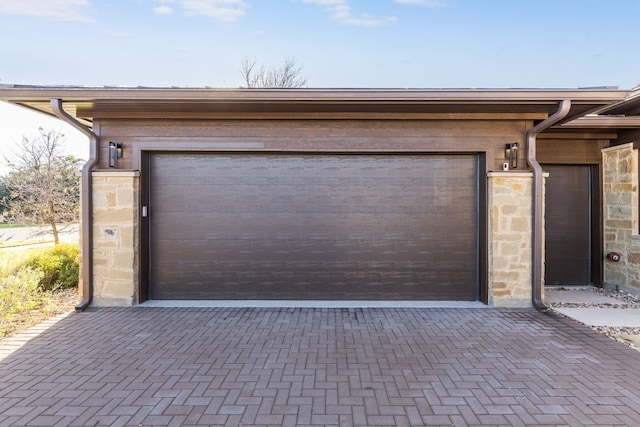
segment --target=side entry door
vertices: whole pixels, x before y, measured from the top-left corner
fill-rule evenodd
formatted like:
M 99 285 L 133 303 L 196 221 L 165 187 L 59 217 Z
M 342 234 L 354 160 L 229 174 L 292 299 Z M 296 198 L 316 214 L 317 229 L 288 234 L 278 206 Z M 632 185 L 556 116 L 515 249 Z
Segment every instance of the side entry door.
M 593 264 L 595 243 L 599 241 L 594 234 L 599 229 L 595 226 L 598 222 L 594 208 L 593 189 L 598 168 L 594 165 L 545 165 L 543 170 L 549 173 L 546 183 L 546 192 L 545 239 L 546 243 L 545 284 L 550 286 L 557 285 L 588 285 L 594 283 L 594 269 Z

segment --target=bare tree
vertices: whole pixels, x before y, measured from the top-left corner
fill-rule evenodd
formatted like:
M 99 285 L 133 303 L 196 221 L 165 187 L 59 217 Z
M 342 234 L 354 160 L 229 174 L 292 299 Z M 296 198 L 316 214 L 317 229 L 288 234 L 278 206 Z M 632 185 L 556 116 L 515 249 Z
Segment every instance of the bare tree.
M 307 80 L 302 74 L 303 67 L 293 58 L 287 58 L 280 67 L 271 67 L 267 69 L 262 65 L 258 65 L 255 60 L 246 55 L 241 61 L 241 65 L 240 70 L 244 88 L 301 88 L 307 84 Z
M 2 180 L 2 185 L 8 189 L 8 194 L 3 202 L 9 209 L 9 220 L 14 223 L 45 225 L 50 226 L 54 237 L 54 243 L 58 243 L 59 224 L 68 224 L 77 223 L 79 216 L 80 193 L 78 172 L 82 161 L 71 156 L 64 155 L 64 134 L 54 131 L 46 131 L 40 127 L 39 135 L 33 138 L 24 137 L 11 158 L 4 157 L 11 171 Z

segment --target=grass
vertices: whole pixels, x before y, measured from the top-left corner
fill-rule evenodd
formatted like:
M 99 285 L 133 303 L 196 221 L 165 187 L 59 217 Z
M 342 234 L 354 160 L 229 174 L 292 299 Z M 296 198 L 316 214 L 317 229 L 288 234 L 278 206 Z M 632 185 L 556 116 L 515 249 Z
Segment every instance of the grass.
M 72 273 L 77 277 L 77 271 L 69 270 L 69 264 L 56 263 L 57 259 L 53 254 L 58 254 L 61 250 L 73 253 L 73 246 L 68 244 L 68 248 L 63 247 L 38 249 L 17 249 L 1 251 L 0 264 L 0 339 L 33 326 L 51 317 L 72 311 L 78 298 L 76 281 L 76 286 L 69 289 L 61 289 L 62 283 L 45 283 L 55 270 L 67 275 L 63 280 L 69 281 Z
M 31 253 L 31 249 L 25 249 L 21 250 L 2 251 L 0 259 L 0 277 L 4 277 L 10 274 L 14 269 L 27 260 Z
M 7 223 L 0 223 L 0 230 L 3 229 L 10 229 L 23 228 L 32 227 L 32 225 L 17 224 Z
M 8 337 L 25 330 L 55 316 L 73 311 L 76 304 L 79 298 L 76 290 L 67 289 L 62 291 L 54 292 L 50 292 L 46 299 L 37 307 L 32 309 L 26 309 L 16 313 L 0 315 L 0 339 Z
M 24 241 L 8 241 L 0 242 L 0 249 L 27 246 L 39 245 L 47 243 L 53 243 L 53 240 L 26 240 Z

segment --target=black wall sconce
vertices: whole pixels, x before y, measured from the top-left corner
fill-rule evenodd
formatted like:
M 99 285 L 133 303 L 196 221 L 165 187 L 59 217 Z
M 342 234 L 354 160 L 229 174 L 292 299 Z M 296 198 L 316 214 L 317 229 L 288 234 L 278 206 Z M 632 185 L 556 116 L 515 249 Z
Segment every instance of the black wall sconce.
M 505 145 L 505 158 L 508 162 L 510 168 L 514 169 L 518 167 L 518 143 L 514 142 L 515 143 L 509 143 Z
M 109 168 L 118 168 L 118 159 L 122 157 L 122 143 L 116 142 L 109 142 Z

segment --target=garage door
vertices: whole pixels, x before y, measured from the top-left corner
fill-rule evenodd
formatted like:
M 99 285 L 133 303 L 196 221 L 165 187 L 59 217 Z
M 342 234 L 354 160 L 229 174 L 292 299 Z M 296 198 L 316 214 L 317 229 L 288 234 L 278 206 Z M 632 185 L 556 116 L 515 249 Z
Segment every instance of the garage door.
M 224 299 L 385 300 L 476 300 L 478 292 L 478 158 L 474 155 L 384 155 L 182 154 L 156 153 L 150 158 L 150 211 L 149 290 L 151 299 Z

